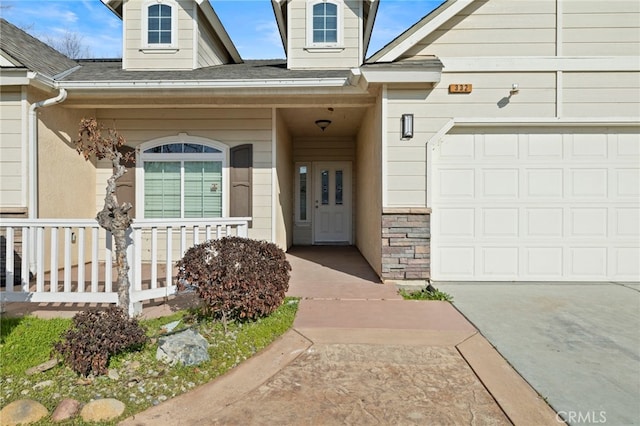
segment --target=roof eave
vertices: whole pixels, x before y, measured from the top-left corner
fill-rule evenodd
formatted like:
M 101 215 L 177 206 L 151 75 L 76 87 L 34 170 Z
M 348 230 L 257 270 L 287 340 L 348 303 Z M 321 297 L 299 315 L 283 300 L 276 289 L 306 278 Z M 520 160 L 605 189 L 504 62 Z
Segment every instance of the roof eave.
M 369 46 L 378 9 L 379 5 L 379 0 L 368 0 L 364 3 L 369 5 L 369 10 L 363 33 L 363 51 L 365 56 Z M 361 58 L 363 63 L 365 58 Z
M 101 0 L 103 4 L 113 12 L 119 19 L 123 19 L 122 8 L 123 4 L 123 0 Z
M 286 10 L 287 0 L 271 0 L 272 6 L 276 20 L 279 32 L 285 53 L 285 56 L 287 53 L 287 25 Z

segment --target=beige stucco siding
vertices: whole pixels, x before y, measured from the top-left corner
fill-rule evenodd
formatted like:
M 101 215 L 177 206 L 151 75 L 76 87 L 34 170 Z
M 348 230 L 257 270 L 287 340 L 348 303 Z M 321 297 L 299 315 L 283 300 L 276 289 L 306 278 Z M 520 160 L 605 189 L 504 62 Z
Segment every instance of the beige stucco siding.
M 382 210 L 381 187 L 382 172 L 381 153 L 381 99 L 376 105 L 368 109 L 364 116 L 356 142 L 356 191 L 355 237 L 356 245 L 362 254 L 378 275 L 381 275 L 381 214 Z
M 194 26 L 195 2 L 188 0 L 174 1 L 179 5 L 173 9 L 178 11 L 177 20 L 177 41 L 174 49 L 160 50 L 146 50 L 146 35 L 142 33 L 144 27 L 142 10 L 143 2 L 139 1 L 124 2 L 124 16 L 125 22 L 123 26 L 125 45 L 123 56 L 124 67 L 129 70 L 140 70 L 161 69 L 165 70 L 188 69 L 194 69 Z
M 459 15 L 450 20 L 407 52 L 403 57 L 409 57 L 419 55 L 435 55 L 443 57 L 480 56 L 547 56 L 554 55 L 556 50 L 555 12 L 556 6 L 554 1 L 523 0 L 519 1 L 507 0 L 475 1 Z
M 1 139 L 0 148 L 0 213 L 3 209 L 17 207 L 26 207 L 26 189 L 23 177 L 26 173 L 26 147 L 23 147 L 22 136 L 25 117 L 22 104 L 22 92 L 20 88 L 3 88 L 0 92 L 0 135 Z
M 345 0 L 342 5 L 341 10 L 343 18 L 342 37 L 339 36 L 339 42 L 337 48 L 317 49 L 311 49 L 307 39 L 307 27 L 312 24 L 307 22 L 307 8 L 305 0 L 294 0 L 289 3 L 289 33 L 288 62 L 289 68 L 295 69 L 304 68 L 346 68 L 359 66 L 361 61 L 360 45 L 361 33 L 360 17 L 362 6 L 358 0 Z
M 86 202 L 95 196 L 95 164 L 91 161 L 85 161 L 83 157 L 77 153 L 73 140 L 77 137 L 80 120 L 84 117 L 88 117 L 94 114 L 93 110 L 68 109 L 61 105 L 38 108 L 38 217 L 45 218 L 94 218 L 96 212 L 94 203 Z M 51 98 L 53 94 L 30 90 L 28 94 L 29 104 Z
M 563 14 L 562 18 L 563 26 L 563 54 L 569 56 L 583 55 L 592 56 L 635 56 L 640 55 L 640 1 L 600 1 L 566 1 L 562 3 Z
M 276 227 L 275 232 L 276 234 L 275 243 L 285 250 L 289 248 L 293 243 L 293 214 L 294 178 L 292 142 L 291 136 L 282 117 L 276 114 L 276 167 L 275 171 L 276 175 Z
M 176 136 L 180 133 L 186 133 L 190 136 L 206 138 L 226 145 L 230 148 L 235 146 L 249 143 L 253 144 L 253 223 L 248 235 L 254 239 L 272 240 L 272 152 L 271 109 L 175 109 L 171 110 L 139 109 L 122 109 L 120 110 L 98 110 L 98 119 L 106 124 L 115 125 L 120 133 L 127 139 L 127 145 L 134 147 L 142 143 L 164 137 Z M 98 167 L 95 205 L 102 207 L 105 182 L 110 174 L 109 164 L 100 161 Z

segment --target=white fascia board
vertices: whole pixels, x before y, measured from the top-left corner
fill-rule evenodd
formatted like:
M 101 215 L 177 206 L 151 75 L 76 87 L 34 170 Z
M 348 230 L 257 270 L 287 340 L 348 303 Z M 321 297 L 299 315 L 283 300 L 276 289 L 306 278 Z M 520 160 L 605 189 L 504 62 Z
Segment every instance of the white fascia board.
M 372 70 L 374 69 L 361 69 L 362 74 L 368 83 L 435 83 L 439 82 L 441 78 L 441 74 L 439 71 L 427 70 L 412 70 L 384 69 Z
M 285 55 L 287 54 L 287 23 L 282 12 L 282 8 L 286 6 L 286 0 L 271 0 L 272 6 L 276 20 L 280 36 L 284 47 Z
M 30 74 L 34 74 L 24 68 L 10 69 L 3 68 L 0 74 L 0 86 L 15 86 L 26 85 L 30 84 Z
M 205 16 L 229 53 L 234 63 L 242 63 L 243 61 L 240 55 L 220 20 L 208 0 L 195 0 L 203 12 Z
M 69 90 L 76 89 L 187 89 L 200 89 L 235 88 L 239 89 L 248 88 L 285 88 L 330 87 L 340 87 L 349 86 L 348 78 L 329 78 L 325 79 L 294 79 L 272 80 L 213 80 L 161 81 L 66 81 L 58 83 L 59 87 Z
M 370 0 L 370 7 L 366 25 L 363 32 L 363 57 L 359 59 L 364 62 L 366 58 L 366 53 L 369 46 L 373 28 L 379 5 L 379 0 Z
M 438 57 L 443 64 L 443 72 L 526 72 L 587 71 L 640 71 L 640 62 L 637 57 L 629 56 L 595 57 L 557 57 L 553 56 L 543 57 L 527 56 L 529 57 Z
M 448 0 L 452 2 L 450 6 L 441 13 L 433 18 L 429 20 L 429 14 L 425 19 L 421 27 L 405 38 L 401 34 L 396 41 L 392 41 L 387 48 L 380 51 L 371 58 L 372 62 L 392 62 L 396 60 L 402 55 L 461 11 L 472 3 L 475 0 Z

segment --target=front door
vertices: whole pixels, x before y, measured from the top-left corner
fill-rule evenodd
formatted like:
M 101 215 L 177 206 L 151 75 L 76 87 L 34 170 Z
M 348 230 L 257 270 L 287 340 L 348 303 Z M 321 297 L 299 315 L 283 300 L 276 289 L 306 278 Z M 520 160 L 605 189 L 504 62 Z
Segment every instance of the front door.
M 351 231 L 352 218 L 351 211 L 351 162 L 313 162 L 314 183 L 313 202 L 314 207 L 313 224 L 315 244 L 352 244 Z

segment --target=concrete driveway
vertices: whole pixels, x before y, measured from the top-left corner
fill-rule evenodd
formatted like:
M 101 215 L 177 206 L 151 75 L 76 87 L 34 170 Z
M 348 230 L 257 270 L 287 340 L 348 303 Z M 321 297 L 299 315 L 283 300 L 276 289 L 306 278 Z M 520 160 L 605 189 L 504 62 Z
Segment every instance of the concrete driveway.
M 640 283 L 434 283 L 435 287 L 454 296 L 454 306 L 473 323 L 507 360 L 545 399 L 571 425 L 603 424 L 618 425 L 640 425 Z

